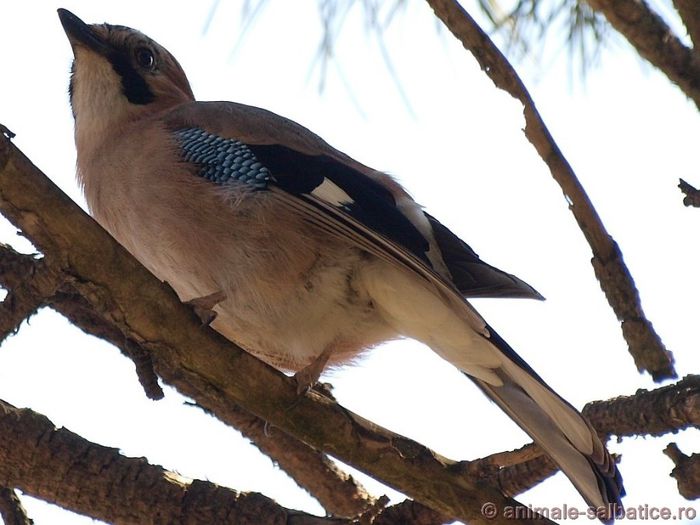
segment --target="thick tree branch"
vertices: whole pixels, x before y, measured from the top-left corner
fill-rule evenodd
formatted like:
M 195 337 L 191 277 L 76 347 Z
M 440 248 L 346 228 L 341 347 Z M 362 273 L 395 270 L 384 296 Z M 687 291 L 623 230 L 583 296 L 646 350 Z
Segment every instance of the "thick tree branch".
M 23 320 L 27 319 L 46 303 L 60 285 L 62 278 L 61 273 L 53 270 L 45 265 L 43 261 L 37 260 L 35 264 L 28 267 L 23 273 L 23 279 L 10 288 L 5 299 L 0 305 L 0 343 L 7 337 L 15 333 L 18 329 Z M 15 262 L 0 259 L 0 272 L 18 270 L 10 266 Z M 5 250 L 5 246 L 0 244 L 0 250 Z
M 582 411 L 589 419 L 598 432 L 605 435 L 632 436 L 646 435 L 657 436 L 678 431 L 690 427 L 700 427 L 700 375 L 689 375 L 676 383 L 650 391 L 641 389 L 631 396 L 622 396 L 606 401 L 589 402 Z
M 660 70 L 686 94 L 700 110 L 700 55 L 684 45 L 658 14 L 651 9 L 645 0 L 587 0 L 590 6 L 604 15 L 613 27 L 624 36 L 639 54 Z M 697 12 L 698 0 L 685 0 L 681 2 L 675 1 L 677 7 L 679 3 L 693 3 Z
M 459 465 L 465 472 L 480 479 L 487 479 L 498 486 L 504 494 L 511 497 L 521 493 L 535 486 L 557 472 L 558 468 L 552 460 L 533 442 L 515 450 L 497 453 L 476 460 L 463 462 Z
M 0 487 L 0 516 L 4 524 L 5 525 L 32 525 L 33 521 L 28 516 L 19 498 L 14 490 L 6 487 Z
M 443 525 L 452 521 L 448 517 L 412 500 L 406 500 L 402 502 L 386 508 L 372 521 L 372 525 L 438 525 Z M 361 519 L 359 525 L 364 525 Z
M 497 508 L 519 505 L 513 500 L 503 497 L 498 489 L 461 476 L 449 468 L 453 463 L 419 444 L 374 425 L 314 391 L 300 398 L 292 380 L 248 354 L 212 330 L 203 327 L 191 310 L 180 302 L 172 290 L 158 281 L 36 168 L 7 140 L 0 139 L 0 210 L 48 257 L 57 262 L 72 279 L 71 284 L 103 317 L 117 324 L 126 336 L 150 351 L 157 375 L 202 406 L 213 407 L 239 405 L 315 448 L 325 451 L 444 514 L 473 523 L 509 523 L 503 516 L 489 521 L 479 512 L 484 501 L 493 502 Z M 539 518 L 529 521 L 541 523 Z
M 700 3 L 696 0 L 674 0 L 673 2 L 676 9 L 684 24 L 693 43 L 695 53 L 698 53 L 698 49 L 700 49 Z
M 503 493 L 509 496 L 515 496 L 535 486 L 556 473 L 559 469 L 554 462 L 548 456 L 542 455 L 536 458 L 528 460 L 522 463 L 512 465 L 498 471 L 497 481 Z
M 17 487 L 26 493 L 77 512 L 112 523 L 136 524 L 145 523 L 185 523 L 193 525 L 227 524 L 248 525 L 270 524 L 289 525 L 350 525 L 354 520 L 317 517 L 303 512 L 283 508 L 267 497 L 256 493 L 241 493 L 204 481 L 185 479 L 175 473 L 149 463 L 143 458 L 131 458 L 120 455 L 118 450 L 95 444 L 63 428 L 58 429 L 44 416 L 27 409 L 18 409 L 0 400 L 0 484 Z M 5 503 L 13 503 L 7 509 L 21 519 L 19 502 L 5 498 L 7 489 L 0 489 L 0 510 L 5 520 Z M 6 521 L 8 524 L 27 525 L 32 521 Z M 398 525 L 402 522 L 389 519 L 383 523 Z
M 280 430 L 267 424 L 264 420 L 234 405 L 209 403 L 208 408 L 201 406 L 204 410 L 215 415 L 225 423 L 237 429 L 288 474 L 317 500 L 329 514 L 348 517 L 360 515 L 370 509 L 375 502 L 371 495 L 351 476 L 343 471 L 325 454 L 288 435 Z
M 622 324 L 623 334 L 638 369 L 648 371 L 656 381 L 676 377 L 671 353 L 666 350 L 662 342 L 643 312 L 637 289 L 616 243 L 607 231 L 581 184 L 542 120 L 529 93 L 515 71 L 495 45 L 470 16 L 455 0 L 426 0 L 436 14 L 466 49 L 470 51 L 497 87 L 507 92 L 523 104 L 526 124 L 525 134 L 549 168 L 553 177 L 562 189 L 577 222 L 593 251 L 592 263 L 597 277 L 609 303 Z
M 43 305 L 42 298 L 33 296 L 23 293 L 26 290 L 20 290 L 15 293 L 9 291 L 6 297 L 0 305 L 0 343 L 8 337 L 17 333 L 21 324 L 25 319 L 29 319 Z
M 117 327 L 103 319 L 92 310 L 87 302 L 66 283 L 67 276 L 53 265 L 47 264 L 46 260 L 18 253 L 12 247 L 0 244 L 0 284 L 8 290 L 8 297 L 3 304 L 7 303 L 10 297 L 30 297 L 35 307 L 31 314 L 39 306 L 51 306 L 71 320 L 73 324 L 88 333 L 112 343 L 134 362 L 139 380 L 149 398 L 156 400 L 163 398 L 163 391 L 159 385 L 148 353 L 138 345 L 128 341 Z M 17 325 L 21 322 L 20 313 L 6 305 L 0 312 L 0 326 L 10 325 L 17 316 Z
M 689 500 L 700 499 L 700 454 L 693 454 L 690 456 L 683 454 L 675 443 L 670 443 L 664 451 L 664 452 L 673 462 L 675 466 L 670 475 L 677 481 L 679 492 L 684 498 Z
M 302 487 L 318 500 L 328 513 L 337 516 L 356 516 L 361 514 L 373 504 L 373 500 L 361 485 L 350 476 L 343 472 L 324 454 L 281 432 L 267 429 L 264 421 L 234 405 L 219 405 L 206 411 L 216 414 L 225 423 L 237 429 L 284 470 Z M 134 341 L 129 341 L 116 325 L 97 315 L 87 302 L 67 285 L 51 299 L 38 280 L 29 280 L 29 276 L 48 272 L 48 268 L 42 260 L 18 253 L 8 246 L 0 246 L 0 284 L 12 290 L 19 285 L 29 287 L 33 293 L 41 295 L 49 305 L 85 332 L 105 340 L 122 350 L 125 355 L 134 361 L 140 381 L 150 398 L 159 399 L 163 396 L 154 371 L 150 354 Z M 52 283 L 66 280 L 56 276 Z M 40 290 L 33 290 L 31 286 L 37 286 Z

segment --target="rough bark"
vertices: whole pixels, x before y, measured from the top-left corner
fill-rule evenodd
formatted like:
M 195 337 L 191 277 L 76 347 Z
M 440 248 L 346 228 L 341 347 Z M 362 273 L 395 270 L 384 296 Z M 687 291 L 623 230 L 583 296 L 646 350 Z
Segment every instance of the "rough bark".
M 694 47 L 694 52 L 697 53 L 700 46 L 700 3 L 696 0 L 674 0 L 673 3 L 678 13 L 685 25 Z
M 237 406 L 211 404 L 206 411 L 216 415 L 225 423 L 236 428 L 296 481 L 298 485 L 308 491 L 323 507 L 329 514 L 348 517 L 360 515 L 372 508 L 375 500 L 353 477 L 343 471 L 325 454 L 288 435 L 279 429 L 269 426 L 264 420 Z
M 44 255 L 47 263 L 61 269 L 68 276 L 70 283 L 102 317 L 117 325 L 127 338 L 138 343 L 151 353 L 156 374 L 183 394 L 215 412 L 219 407 L 239 405 L 287 433 L 358 468 L 415 499 L 446 515 L 473 523 L 509 523 L 505 518 L 486 519 L 480 512 L 483 501 L 491 501 L 498 508 L 519 505 L 516 501 L 503 497 L 498 489 L 454 473 L 450 467 L 453 463 L 419 444 L 379 427 L 348 411 L 332 400 L 313 391 L 299 398 L 292 380 L 248 354 L 212 330 L 202 327 L 191 309 L 182 304 L 172 290 L 149 273 L 35 167 L 7 139 L 0 139 L 0 211 L 24 233 Z M 542 521 L 533 517 L 532 523 Z
M 593 9 L 603 14 L 614 28 L 625 37 L 640 55 L 661 71 L 673 82 L 700 108 L 700 55 L 684 45 L 657 13 L 652 10 L 644 0 L 586 0 Z M 683 3 L 694 3 L 697 11 L 697 0 L 687 0 Z
M 541 118 L 529 93 L 515 71 L 495 45 L 470 16 L 455 0 L 426 0 L 438 17 L 476 59 L 482 68 L 497 87 L 507 92 L 523 104 L 526 124 L 525 134 L 549 168 L 554 179 L 560 186 L 572 212 L 593 253 L 592 262 L 596 276 L 609 303 L 622 325 L 623 334 L 638 370 L 649 372 L 655 381 L 676 377 L 672 355 L 665 347 L 644 314 L 637 289 L 616 242 L 608 233 L 587 194 Z
M 4 487 L 0 487 L 0 516 L 4 524 L 5 525 L 32 525 L 33 521 L 28 516 L 19 498 L 14 490 Z
M 132 458 L 121 455 L 118 450 L 92 443 L 64 428 L 57 429 L 46 417 L 28 409 L 18 409 L 0 400 L 0 484 L 19 488 L 24 492 L 66 508 L 110 523 L 123 524 L 169 524 L 205 525 L 218 524 L 255 525 L 350 525 L 357 520 L 320 517 L 282 507 L 269 498 L 257 493 L 241 493 L 204 481 L 186 479 L 159 466 L 149 464 L 144 458 Z M 0 488 L 0 511 L 7 525 L 31 525 L 13 491 Z M 393 508 L 380 510 L 373 522 L 389 525 L 400 525 L 407 522 L 396 520 Z M 439 523 L 424 521 L 419 523 Z
M 16 333 L 21 323 L 33 315 L 39 308 L 45 304 L 46 299 L 54 294 L 59 284 L 61 273 L 53 270 L 38 262 L 36 265 L 32 265 L 24 275 L 23 280 L 14 284 L 8 291 L 6 298 L 0 304 L 0 344 L 10 335 Z
M 542 455 L 540 457 L 532 459 L 522 463 L 512 465 L 499 471 L 497 479 L 499 486 L 505 495 L 511 496 L 515 496 L 535 486 L 556 473 L 559 469 L 548 456 Z
M 676 383 L 650 391 L 641 389 L 631 396 L 622 396 L 606 401 L 589 402 L 582 411 L 590 420 L 598 432 L 605 435 L 628 436 L 638 436 L 643 435 L 658 436 L 692 427 L 700 428 L 700 375 L 690 375 Z
M 373 520 L 372 525 L 390 525 L 394 524 L 419 525 L 442 525 L 451 521 L 448 517 L 439 513 L 412 500 L 407 500 L 398 504 L 385 509 Z
M 670 443 L 664 451 L 664 452 L 673 462 L 675 466 L 670 475 L 677 481 L 679 492 L 683 497 L 689 500 L 700 499 L 700 454 L 696 453 L 689 456 L 683 454 L 675 443 Z

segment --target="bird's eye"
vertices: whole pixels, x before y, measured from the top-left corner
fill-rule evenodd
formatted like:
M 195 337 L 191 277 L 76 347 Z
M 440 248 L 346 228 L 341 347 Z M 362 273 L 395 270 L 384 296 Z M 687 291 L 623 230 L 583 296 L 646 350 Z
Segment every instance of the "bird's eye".
M 153 52 L 149 49 L 145 47 L 138 47 L 135 52 L 135 57 L 138 64 L 143 68 L 149 70 L 153 69 L 155 62 L 155 58 Z

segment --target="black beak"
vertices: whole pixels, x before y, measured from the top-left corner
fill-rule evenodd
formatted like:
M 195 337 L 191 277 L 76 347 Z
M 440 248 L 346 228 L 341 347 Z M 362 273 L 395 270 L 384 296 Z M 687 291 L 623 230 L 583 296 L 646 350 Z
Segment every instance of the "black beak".
M 85 23 L 75 15 L 66 9 L 59 8 L 58 13 L 61 23 L 65 31 L 72 46 L 81 45 L 102 55 L 106 55 L 109 48 L 99 36 L 92 30 L 91 26 Z

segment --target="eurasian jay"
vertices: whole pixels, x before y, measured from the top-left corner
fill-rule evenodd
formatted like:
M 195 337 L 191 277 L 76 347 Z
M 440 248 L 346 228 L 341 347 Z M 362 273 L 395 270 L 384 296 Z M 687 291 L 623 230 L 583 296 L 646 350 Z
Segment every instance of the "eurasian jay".
M 395 180 L 348 157 L 299 124 L 262 109 L 230 102 L 200 102 L 195 99 L 183 69 L 168 51 L 135 29 L 107 24 L 88 25 L 65 9 L 58 11 L 75 56 L 69 90 L 75 125 L 77 175 L 94 218 L 156 276 L 170 284 L 182 299 L 216 312 L 212 327 L 259 358 L 280 369 L 296 372 L 301 387 L 313 384 L 326 366 L 346 363 L 381 342 L 400 337 L 417 339 L 468 376 L 498 405 L 557 463 L 592 508 L 619 504 L 624 491 L 616 465 L 589 422 L 555 392 L 539 376 L 476 312 L 467 297 L 541 297 L 535 290 L 520 279 L 483 262 L 470 247 L 419 206 Z M 612 512 L 601 517 L 613 520 Z

